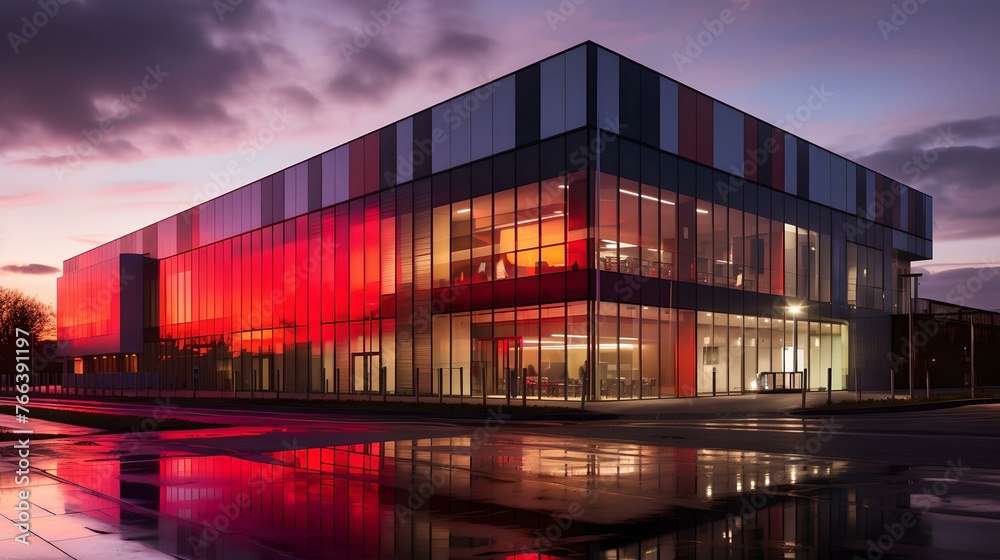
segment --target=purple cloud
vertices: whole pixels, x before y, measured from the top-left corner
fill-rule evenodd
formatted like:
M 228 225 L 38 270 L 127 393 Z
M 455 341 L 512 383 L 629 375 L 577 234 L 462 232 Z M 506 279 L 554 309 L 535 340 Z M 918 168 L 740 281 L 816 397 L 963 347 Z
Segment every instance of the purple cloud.
M 957 120 L 919 129 L 891 139 L 878 151 L 859 158 L 859 162 L 916 188 L 934 197 L 935 240 L 946 240 L 995 237 L 997 233 L 996 225 L 1000 216 L 1000 201 L 995 194 L 1000 188 L 1000 177 L 997 173 L 996 162 L 1000 160 L 1000 114 L 975 119 Z
M 46 275 L 57 274 L 61 272 L 61 268 L 54 267 L 48 265 L 32 263 L 33 264 L 21 265 L 7 265 L 0 267 L 0 271 L 12 274 L 35 275 Z

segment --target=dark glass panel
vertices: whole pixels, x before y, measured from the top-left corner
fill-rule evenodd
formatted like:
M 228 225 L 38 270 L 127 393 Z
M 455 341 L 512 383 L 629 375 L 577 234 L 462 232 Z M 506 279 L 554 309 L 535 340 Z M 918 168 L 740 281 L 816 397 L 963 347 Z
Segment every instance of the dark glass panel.
M 364 193 L 370 193 L 375 192 L 379 190 L 380 180 L 380 135 L 377 131 L 364 136 Z
M 397 160 L 396 149 L 397 151 L 397 135 L 396 124 L 392 124 L 381 129 L 379 143 L 380 150 L 379 157 L 379 169 L 378 173 L 380 189 L 385 189 L 396 185 Z
M 515 73 L 515 97 L 516 117 L 515 140 L 518 147 L 538 140 L 540 132 L 540 64 L 535 64 Z
M 640 123 L 641 129 L 640 138 L 643 143 L 650 146 L 658 146 L 660 141 L 660 109 L 660 77 L 654 72 L 646 68 L 640 68 L 640 100 L 641 114 Z
M 350 142 L 348 146 L 349 152 L 349 197 L 352 199 L 361 196 L 365 193 L 365 138 L 361 138 Z
M 619 58 L 619 101 L 620 133 L 623 137 L 637 140 L 641 138 L 641 129 L 642 125 L 640 95 L 640 68 L 638 64 L 625 58 Z

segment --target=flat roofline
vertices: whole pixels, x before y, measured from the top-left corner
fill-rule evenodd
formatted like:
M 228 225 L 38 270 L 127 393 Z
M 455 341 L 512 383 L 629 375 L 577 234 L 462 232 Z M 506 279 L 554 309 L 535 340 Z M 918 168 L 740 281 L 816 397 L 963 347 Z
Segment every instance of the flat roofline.
M 411 118 L 438 105 L 450 102 L 475 91 L 490 83 L 507 78 L 526 68 L 546 61 L 582 47 L 592 46 L 629 61 L 660 76 L 672 81 L 742 114 L 747 115 L 774 128 L 847 161 L 859 167 L 885 177 L 925 196 L 932 198 L 930 195 L 872 169 L 844 156 L 782 128 L 691 86 L 590 39 L 584 41 L 518 68 L 514 70 L 433 104 L 423 109 L 387 123 L 361 135 L 266 174 L 256 179 L 192 206 L 184 210 L 170 214 L 143 227 L 129 232 L 88 250 L 63 260 L 63 269 L 66 262 L 101 248 L 123 238 L 180 215 L 194 208 L 211 201 L 219 199 L 241 189 L 246 188 L 265 178 L 287 170 L 329 152 L 346 146 L 384 128 Z M 807 199 L 794 195 L 799 198 Z

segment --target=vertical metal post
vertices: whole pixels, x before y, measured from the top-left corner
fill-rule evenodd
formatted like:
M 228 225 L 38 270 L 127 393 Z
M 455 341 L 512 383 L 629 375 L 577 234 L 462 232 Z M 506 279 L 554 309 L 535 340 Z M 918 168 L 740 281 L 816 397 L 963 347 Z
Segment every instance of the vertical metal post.
M 971 398 L 975 398 L 976 379 L 975 372 L 974 351 L 975 347 L 974 344 L 975 341 L 974 336 L 975 333 L 974 328 L 974 315 L 970 310 L 970 380 L 971 392 L 970 394 Z
M 506 403 L 509 408 L 511 400 L 511 389 L 512 385 L 511 376 L 511 370 L 509 360 L 509 341 L 504 341 L 502 342 L 498 342 L 498 352 L 502 343 L 503 347 L 503 360 L 502 360 L 504 372 L 504 381 L 506 397 Z
M 414 386 L 414 394 L 416 398 L 416 402 L 419 403 L 419 373 L 420 369 L 415 367 L 414 377 L 415 375 Z
M 913 341 L 913 307 L 914 303 L 913 296 L 912 287 L 915 280 L 911 278 L 911 282 L 909 290 L 908 323 L 909 338 L 908 343 L 908 360 L 909 382 L 909 397 L 911 401 L 914 396 L 913 388 L 914 384 L 914 377 L 913 356 L 914 352 Z
M 439 367 L 438 370 L 438 383 L 439 403 L 443 403 L 443 368 Z
M 827 391 L 828 393 L 827 404 L 832 404 L 832 367 L 828 367 L 828 372 Z
M 913 400 L 914 374 L 914 363 L 913 324 L 913 314 L 916 301 L 916 292 L 918 285 L 917 279 L 922 276 L 922 273 L 907 273 L 899 275 L 900 278 L 909 278 L 911 282 L 908 292 L 909 299 L 908 318 L 909 337 L 908 344 L 908 362 L 909 384 L 909 398 Z
M 793 311 L 793 372 L 798 372 L 798 346 L 797 311 Z M 807 381 L 804 372 L 800 377 L 800 382 L 802 386 L 801 405 L 803 409 L 806 407 L 806 401 Z
M 713 366 L 712 371 L 712 395 L 716 397 L 717 389 L 717 367 Z
M 525 407 L 527 406 L 527 396 L 526 392 L 527 384 L 527 368 L 520 368 L 520 362 L 519 366 L 521 373 L 521 380 L 522 406 Z
M 929 366 L 925 368 L 925 373 L 926 393 L 926 397 L 929 402 L 930 398 L 930 379 Z
M 460 366 L 459 368 L 460 378 L 460 396 L 464 398 L 464 366 Z

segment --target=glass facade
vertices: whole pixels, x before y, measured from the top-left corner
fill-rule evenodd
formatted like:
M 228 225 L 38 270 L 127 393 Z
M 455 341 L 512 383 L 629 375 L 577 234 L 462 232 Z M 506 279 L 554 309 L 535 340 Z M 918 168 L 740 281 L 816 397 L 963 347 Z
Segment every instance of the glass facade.
M 851 354 L 849 327 L 859 307 L 888 317 L 893 264 L 929 256 L 929 199 L 590 43 L 563 53 L 67 261 L 59 285 L 59 337 L 72 342 L 79 372 L 155 372 L 164 388 L 216 391 L 251 396 L 260 392 L 622 399 L 743 393 L 761 388 L 763 372 L 809 372 L 809 387 L 847 388 L 853 365 L 864 371 L 881 350 L 877 345 Z M 804 305 L 801 317 L 786 316 L 791 304 Z M 131 271 L 127 285 L 121 264 L 128 260 Z

